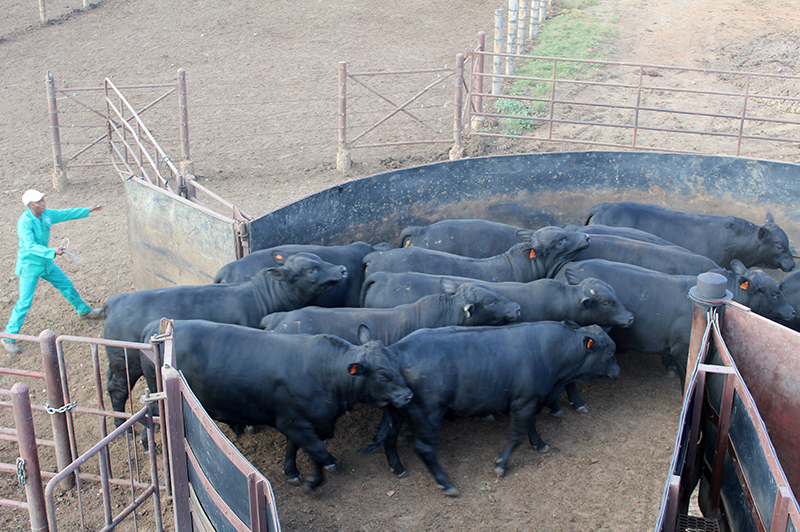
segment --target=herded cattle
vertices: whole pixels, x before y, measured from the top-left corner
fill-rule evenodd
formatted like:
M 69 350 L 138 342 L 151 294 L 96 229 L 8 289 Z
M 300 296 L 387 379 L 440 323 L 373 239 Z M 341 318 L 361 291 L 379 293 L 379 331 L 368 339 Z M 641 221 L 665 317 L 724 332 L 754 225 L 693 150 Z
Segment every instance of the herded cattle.
M 662 245 L 630 239 L 625 237 L 613 235 L 593 235 L 590 247 L 580 252 L 574 257 L 573 261 L 578 261 L 592 259 L 602 259 L 636 265 L 649 269 L 675 275 L 698 275 L 722 267 L 709 258 L 673 244 Z
M 631 239 L 663 245 L 676 245 L 671 242 L 650 233 L 638 229 L 627 227 L 619 227 L 593 223 L 589 225 L 566 225 L 565 229 L 570 231 L 581 232 L 591 235 L 610 235 L 619 236 Z
M 364 279 L 362 259 L 376 249 L 372 246 L 363 242 L 355 242 L 349 245 L 339 246 L 305 245 L 291 244 L 255 251 L 242 258 L 227 264 L 218 271 L 214 279 L 215 283 L 230 283 L 247 281 L 254 275 L 265 268 L 278 266 L 272 256 L 287 256 L 302 252 L 315 254 L 324 261 L 345 266 L 348 271 L 348 278 L 313 300 L 310 304 L 325 307 L 359 307 L 359 292 Z
M 247 426 L 273 426 L 287 437 L 284 471 L 289 482 L 299 485 L 303 482 L 296 466 L 297 449 L 303 449 L 314 463 L 314 475 L 305 486 L 312 490 L 323 482 L 323 468 L 334 472 L 338 462 L 327 450 L 323 441 L 332 437 L 336 420 L 359 403 L 383 407 L 389 405 L 402 408 L 413 396 L 400 373 L 397 356 L 380 342 L 371 340 L 365 326 L 358 332 L 362 345 L 357 346 L 331 335 L 291 335 L 269 334 L 257 329 L 202 320 L 174 320 L 175 367 L 182 372 L 193 392 L 212 418 L 228 425 L 238 434 Z M 148 382 L 155 386 L 155 367 L 143 354 L 142 363 Z M 143 334 L 143 341 L 158 332 L 158 322 L 153 322 Z
M 479 219 L 445 219 L 426 226 L 409 226 L 403 229 L 400 235 L 400 247 L 417 247 L 446 252 L 468 257 L 479 258 L 486 258 L 502 254 L 521 241 L 516 235 L 521 228 L 502 223 Z
M 786 233 L 775 223 L 771 214 L 767 213 L 765 225 L 759 227 L 741 218 L 687 213 L 652 204 L 625 201 L 617 203 L 601 203 L 590 208 L 585 225 L 590 223 L 631 227 L 646 231 L 711 259 L 725 268 L 736 258 L 747 267 L 764 267 L 789 271 L 793 269 L 794 263 Z
M 474 282 L 464 284 L 444 283 L 446 293 L 428 295 L 414 302 L 391 308 L 327 308 L 311 306 L 289 311 L 269 314 L 261 320 L 261 328 L 271 332 L 294 334 L 332 334 L 352 343 L 357 343 L 357 332 L 360 324 L 368 325 L 373 338 L 388 346 L 417 329 L 461 325 L 465 326 L 498 325 L 516 321 L 520 312 L 520 306 L 484 285 Z
M 422 248 L 408 247 L 370 253 L 364 258 L 365 272 L 367 276 L 377 271 L 390 271 L 395 272 L 414 271 L 422 273 L 459 276 L 494 282 L 509 281 L 526 282 L 538 279 L 552 277 L 563 263 L 568 262 L 575 254 L 589 246 L 589 236 L 579 233 L 569 232 L 557 227 L 549 226 L 536 231 L 520 230 L 517 236 L 523 241 L 502 254 L 488 258 L 478 259 Z
M 568 263 L 556 278 L 571 271 L 582 276 L 599 278 L 613 286 L 619 299 L 634 315 L 634 323 L 628 328 L 611 330 L 610 334 L 620 350 L 630 350 L 661 355 L 665 366 L 671 370 L 677 369 L 679 375 L 685 375 L 687 357 L 692 325 L 693 303 L 688 297 L 689 289 L 697 284 L 697 276 L 678 276 L 665 274 L 636 266 L 599 259 Z M 792 319 L 795 311 L 787 304 L 776 283 L 770 276 L 758 269 L 747 269 L 741 262 L 734 260 L 731 264 L 732 271 L 717 270 L 727 278 L 727 288 L 732 294 L 733 300 L 770 319 Z
M 780 280 L 779 287 L 787 302 L 790 305 L 797 311 L 800 307 L 800 269 L 787 275 Z M 795 330 L 800 331 L 800 316 L 796 315 L 790 320 L 781 320 L 781 323 Z
M 278 266 L 264 269 L 246 282 L 167 287 L 114 295 L 105 302 L 106 319 L 104 325 L 104 338 L 139 343 L 144 327 L 153 321 L 165 317 L 172 319 L 201 319 L 256 328 L 264 316 L 272 312 L 299 308 L 347 278 L 347 269 L 343 266 L 329 263 L 310 253 L 298 253 L 282 259 L 275 256 Z M 128 395 L 126 373 L 130 378 L 131 388 L 142 374 L 137 351 L 129 353 L 127 367 L 125 360 L 125 349 L 107 345 L 106 352 L 109 360 L 108 377 L 108 390 L 114 411 L 123 412 Z M 115 417 L 118 426 L 123 420 Z
M 508 412 L 511 419 L 511 439 L 495 461 L 495 472 L 504 476 L 511 454 L 527 435 L 531 444 L 543 451 L 548 448 L 535 429 L 535 415 L 546 405 L 552 402 L 567 383 L 590 382 L 603 377 L 614 379 L 619 376 L 619 368 L 614 357 L 615 344 L 600 327 L 595 325 L 581 328 L 560 322 L 538 322 L 495 327 L 452 327 L 418 330 L 393 345 L 392 349 L 398 357 L 402 375 L 415 397 L 400 411 L 387 407 L 392 422 L 383 444 L 390 467 L 399 477 L 406 472 L 397 454 L 397 436 L 404 417 L 410 425 L 416 451 L 447 495 L 456 497 L 459 493 L 439 464 L 436 456 L 441 422 L 447 412 L 460 417 L 486 415 L 497 412 Z
M 551 321 L 571 321 L 583 326 L 595 324 L 605 328 L 631 326 L 635 316 L 618 300 L 613 288 L 607 283 L 598 279 L 588 278 L 570 272 L 565 275 L 566 283 L 560 280 L 542 279 L 524 283 L 511 282 L 485 283 L 492 290 L 518 303 L 521 309 L 519 321 L 526 322 Z M 367 278 L 364 285 L 362 307 L 392 307 L 432 293 L 441 293 L 447 283 L 461 284 L 474 281 L 468 278 L 434 275 L 411 272 L 400 273 L 376 272 Z M 588 407 L 579 394 L 576 387 L 567 385 L 567 392 L 570 404 L 579 412 L 588 412 Z M 555 401 L 550 407 L 552 413 L 557 416 L 561 411 L 560 405 Z

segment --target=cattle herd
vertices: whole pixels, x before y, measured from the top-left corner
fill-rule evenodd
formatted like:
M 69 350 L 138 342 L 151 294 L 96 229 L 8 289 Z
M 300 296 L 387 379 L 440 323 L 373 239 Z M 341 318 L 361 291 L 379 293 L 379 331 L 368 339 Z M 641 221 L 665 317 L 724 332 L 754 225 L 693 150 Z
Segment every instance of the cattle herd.
M 333 435 L 335 421 L 359 402 L 384 408 L 384 416 L 366 452 L 383 446 L 391 470 L 398 476 L 406 473 L 396 449 L 401 428 L 407 426 L 415 449 L 443 491 L 453 497 L 459 493 L 436 459 L 441 423 L 446 416 L 484 416 L 501 411 L 510 415 L 511 438 L 493 464 L 497 475 L 505 475 L 511 454 L 525 438 L 541 452 L 548 448 L 535 429 L 535 416 L 543 410 L 559 414 L 558 396 L 565 390 L 573 409 L 589 411 L 575 385 L 620 375 L 614 353 L 632 350 L 661 356 L 667 370 L 685 375 L 694 303 L 686 296 L 701 272 L 715 271 L 725 276 L 734 301 L 789 327 L 799 328 L 793 307 L 800 304 L 800 277 L 793 272 L 779 283 L 759 268 L 793 270 L 794 261 L 786 234 L 769 215 L 761 227 L 740 218 L 691 214 L 639 202 L 600 203 L 591 208 L 583 225 L 529 229 L 483 220 L 443 220 L 424 227 L 405 227 L 396 245 L 358 242 L 342 246 L 288 245 L 257 251 L 222 268 L 212 284 L 147 290 L 113 296 L 106 301 L 105 339 L 148 343 L 163 316 L 174 320 L 176 365 L 212 418 L 231 427 L 237 435 L 247 426 L 273 426 L 287 437 L 284 471 L 288 481 L 314 490 L 323 480 L 324 469 L 335 470 L 338 464 L 323 442 Z M 132 385 L 143 375 L 155 390 L 155 368 L 147 357 L 108 346 L 108 392 L 115 411 L 123 411 Z M 295 463 L 298 448 L 307 453 L 314 465 L 314 473 L 305 483 Z

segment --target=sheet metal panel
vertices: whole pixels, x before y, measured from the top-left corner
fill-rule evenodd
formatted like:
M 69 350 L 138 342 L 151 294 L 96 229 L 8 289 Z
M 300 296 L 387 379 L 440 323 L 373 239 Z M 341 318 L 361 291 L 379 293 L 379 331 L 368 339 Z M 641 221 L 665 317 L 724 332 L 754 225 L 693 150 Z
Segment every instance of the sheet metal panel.
M 800 355 L 797 350 L 800 345 L 800 334 L 765 318 L 729 305 L 723 325 L 723 337 L 748 388 L 755 401 L 788 481 L 796 497 L 800 492 L 800 397 Z
M 131 257 L 134 286 L 136 290 L 182 285 L 206 284 L 212 282 L 217 271 L 224 265 L 236 259 L 235 228 L 233 220 L 203 209 L 187 200 L 135 178 L 125 182 L 128 212 L 128 235 Z

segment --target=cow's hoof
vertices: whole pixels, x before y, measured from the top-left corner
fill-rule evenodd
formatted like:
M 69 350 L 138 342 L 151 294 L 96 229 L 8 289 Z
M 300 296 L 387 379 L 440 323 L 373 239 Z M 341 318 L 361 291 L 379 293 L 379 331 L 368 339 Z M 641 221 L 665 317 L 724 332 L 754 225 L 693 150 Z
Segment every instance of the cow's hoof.
M 393 473 L 395 474 L 398 478 L 403 477 L 406 475 L 406 470 L 402 467 L 398 467 L 400 468 L 392 468 Z
M 539 453 L 546 453 L 550 451 L 549 445 L 543 442 L 536 446 Z
M 485 415 L 482 419 L 485 421 L 487 421 L 491 422 L 495 421 L 495 418 L 493 414 L 487 414 L 489 415 Z
M 560 408 L 556 410 L 550 410 L 549 413 L 551 416 L 559 418 L 564 416 L 564 410 Z
M 339 472 L 338 463 L 334 462 L 334 463 L 323 466 L 325 470 L 331 473 L 337 473 Z
M 450 497 L 456 497 L 460 496 L 460 493 L 458 489 L 454 487 L 448 487 L 450 488 L 446 488 L 443 490 L 446 495 Z
M 291 477 L 291 478 L 287 477 L 287 482 L 292 485 L 296 486 L 300 486 L 304 483 L 301 476 L 296 476 L 295 477 Z
M 581 405 L 583 406 L 576 407 L 574 408 L 576 412 L 582 413 L 587 414 L 585 413 L 589 413 L 589 409 L 588 405 Z
M 497 477 L 501 478 L 505 476 L 506 472 L 505 468 L 502 467 L 498 465 L 495 465 L 494 470 L 497 476 Z

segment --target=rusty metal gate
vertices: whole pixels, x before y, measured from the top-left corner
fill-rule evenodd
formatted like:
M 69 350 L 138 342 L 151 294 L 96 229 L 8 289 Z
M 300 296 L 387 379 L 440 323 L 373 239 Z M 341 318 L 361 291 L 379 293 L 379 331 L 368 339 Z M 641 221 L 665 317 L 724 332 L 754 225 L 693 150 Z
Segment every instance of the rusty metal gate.
M 733 302 L 721 304 L 696 299 L 688 366 L 696 369 L 687 376 L 680 426 L 655 532 L 695 530 L 758 530 L 771 532 L 797 530 L 800 525 L 800 510 L 795 495 L 800 487 L 800 453 L 797 444 L 800 427 L 800 396 L 797 385 L 798 361 L 793 347 L 800 338 L 798 333 L 753 313 L 747 308 Z M 694 492 L 702 516 L 692 515 L 689 504 Z

